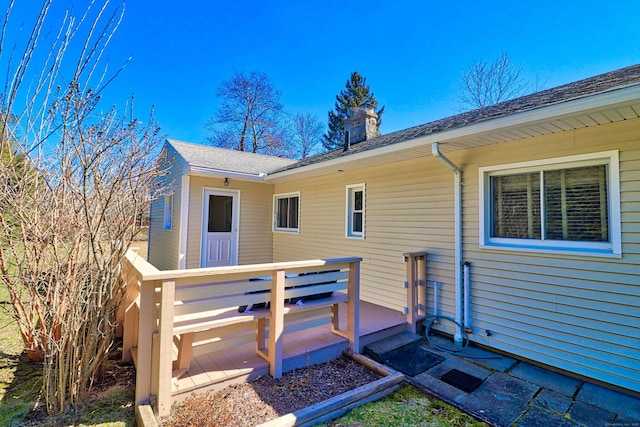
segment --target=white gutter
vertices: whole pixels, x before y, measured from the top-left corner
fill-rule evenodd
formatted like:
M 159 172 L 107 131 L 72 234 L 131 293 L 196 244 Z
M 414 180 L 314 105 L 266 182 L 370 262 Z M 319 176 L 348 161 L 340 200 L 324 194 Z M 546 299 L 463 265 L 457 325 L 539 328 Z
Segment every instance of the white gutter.
M 439 149 L 439 142 L 434 142 L 431 146 L 433 156 L 437 158 L 453 171 L 454 175 L 454 271 L 455 293 L 455 320 L 457 324 L 454 336 L 454 342 L 457 347 L 462 347 L 463 343 L 463 332 L 461 328 L 463 324 L 463 291 L 462 268 L 462 191 L 461 170 L 447 158 L 442 155 Z
M 204 167 L 200 167 L 191 165 L 189 168 L 188 172 L 190 175 L 209 176 L 216 176 L 232 178 L 248 181 L 258 181 L 262 182 L 267 175 L 268 174 L 263 172 L 255 174 L 228 171 L 217 169 L 213 169 Z

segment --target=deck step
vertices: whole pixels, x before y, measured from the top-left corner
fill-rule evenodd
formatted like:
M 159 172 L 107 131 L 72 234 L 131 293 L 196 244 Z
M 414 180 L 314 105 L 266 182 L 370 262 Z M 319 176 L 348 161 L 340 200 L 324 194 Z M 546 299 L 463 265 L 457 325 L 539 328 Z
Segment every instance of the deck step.
M 364 354 L 370 357 L 374 360 L 382 363 L 395 353 L 404 351 L 409 349 L 412 347 L 422 344 L 421 336 L 405 331 L 369 344 L 364 347 Z
M 413 334 L 406 331 L 365 346 L 364 354 L 381 363 L 389 366 L 409 376 L 415 376 L 439 364 L 445 360 L 444 356 L 428 351 L 422 340 L 420 335 Z

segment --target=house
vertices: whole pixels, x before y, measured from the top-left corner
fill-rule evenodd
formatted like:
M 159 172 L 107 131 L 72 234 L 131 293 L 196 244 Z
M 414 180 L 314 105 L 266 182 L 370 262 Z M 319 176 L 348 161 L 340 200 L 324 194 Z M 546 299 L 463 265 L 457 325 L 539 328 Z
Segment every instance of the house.
M 165 147 L 171 193 L 152 203 L 149 260 L 160 269 L 185 268 L 349 256 L 361 256 L 361 299 L 402 312 L 406 305 L 404 252 L 427 251 L 428 312 L 435 310 L 465 327 L 470 341 L 544 365 L 640 394 L 640 131 L 640 64 L 379 137 L 367 131 L 376 115 L 363 107 L 348 122 L 349 138 L 346 148 L 298 161 L 229 151 L 169 140 Z M 463 330 L 445 319 L 437 327 L 453 335 L 457 345 L 464 339 Z

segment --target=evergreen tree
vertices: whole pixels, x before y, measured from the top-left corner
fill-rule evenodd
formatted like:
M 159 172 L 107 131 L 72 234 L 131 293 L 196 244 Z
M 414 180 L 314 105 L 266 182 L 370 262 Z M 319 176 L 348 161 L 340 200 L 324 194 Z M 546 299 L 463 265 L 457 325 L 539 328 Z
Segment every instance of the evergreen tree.
M 370 88 L 366 83 L 366 78 L 361 75 L 357 72 L 353 72 L 347 81 L 346 86 L 336 97 L 336 101 L 334 110 L 328 112 L 328 130 L 323 139 L 323 145 L 327 152 L 344 146 L 344 122 L 351 114 L 351 108 L 356 107 L 365 103 L 371 106 L 376 110 L 378 106 L 378 102 Z M 377 123 L 378 130 L 382 122 L 382 115 L 384 111 L 384 106 L 375 112 L 378 116 Z

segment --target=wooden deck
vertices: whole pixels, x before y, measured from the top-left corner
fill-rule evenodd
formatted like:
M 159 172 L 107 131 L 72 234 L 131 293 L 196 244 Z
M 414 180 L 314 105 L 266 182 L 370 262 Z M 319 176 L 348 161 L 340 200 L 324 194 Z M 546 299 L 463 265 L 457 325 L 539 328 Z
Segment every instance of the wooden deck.
M 174 401 L 182 400 L 193 392 L 199 392 L 221 389 L 231 384 L 244 382 L 269 373 L 268 363 L 256 354 L 255 343 L 247 343 L 210 353 L 195 356 L 192 360 L 189 371 L 178 379 L 174 378 L 172 382 L 172 394 Z M 283 370 L 286 371 L 305 366 L 324 362 L 340 356 L 343 350 L 347 348 L 347 340 L 331 333 L 331 325 L 327 323 L 319 326 L 285 334 L 284 339 L 284 355 Z M 360 349 L 370 343 L 406 330 L 406 316 L 397 311 L 361 301 L 360 306 Z M 346 319 L 346 308 L 341 306 L 340 320 Z

